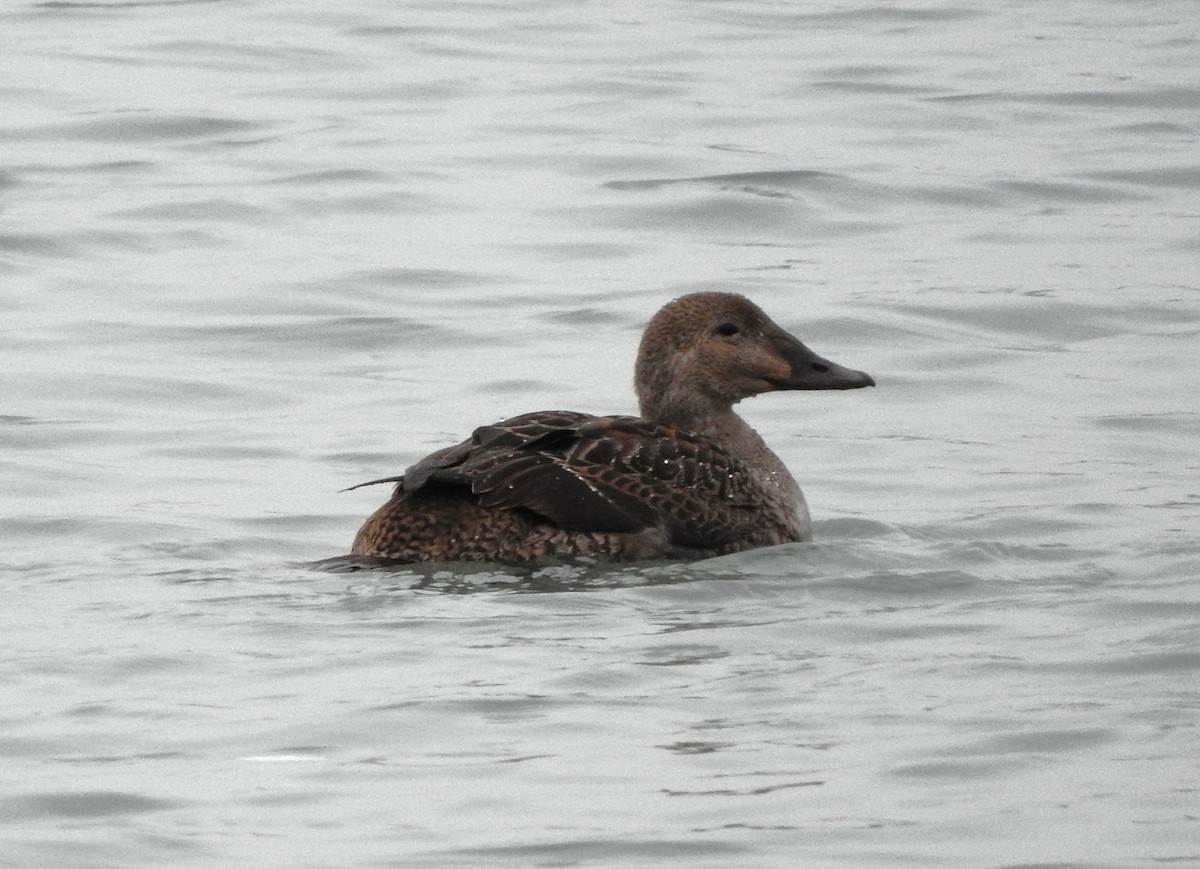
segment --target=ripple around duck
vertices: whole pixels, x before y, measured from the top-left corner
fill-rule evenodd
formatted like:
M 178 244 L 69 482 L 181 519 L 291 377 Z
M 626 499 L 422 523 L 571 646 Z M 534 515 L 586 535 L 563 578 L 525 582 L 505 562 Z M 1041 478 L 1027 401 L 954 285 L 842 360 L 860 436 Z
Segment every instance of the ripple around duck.
M 19 139 L 72 139 L 107 142 L 137 142 L 207 140 L 268 128 L 269 123 L 230 118 L 198 116 L 169 116 L 129 113 L 125 114 L 111 114 L 101 118 L 66 124 L 6 131 L 6 135 Z
M 1100 428 L 1131 432 L 1152 434 L 1171 433 L 1189 435 L 1200 437 L 1200 412 L 1163 412 L 1107 415 L 1093 418 L 1093 423 Z
M 715 189 L 723 193 L 782 200 L 799 200 L 804 193 L 804 198 L 826 204 L 859 209 L 877 207 L 880 202 L 900 199 L 902 195 L 892 188 L 830 172 L 803 169 L 799 170 L 768 170 L 700 176 L 619 180 L 605 182 L 602 186 L 607 189 L 632 192 L 648 192 L 669 188 L 690 188 Z
M 89 324 L 86 339 L 76 339 L 83 345 L 111 346 L 118 343 L 163 348 L 164 356 L 190 352 L 219 354 L 224 359 L 280 358 L 285 347 L 294 358 L 313 350 L 342 350 L 351 346 L 364 353 L 396 349 L 397 343 L 413 350 L 462 340 L 464 333 L 428 321 L 402 316 L 328 316 L 315 312 L 304 316 L 283 315 L 238 318 L 237 322 L 203 322 L 189 326 L 141 325 L 119 323 Z M 144 382 L 155 382 L 156 378 L 149 377 Z M 234 388 L 244 388 L 244 382 Z
M 131 793 L 112 791 L 82 791 L 37 793 L 0 800 L 0 820 L 17 821 L 102 818 L 135 815 L 178 808 L 186 804 L 182 802 L 151 798 Z
M 855 80 L 827 79 L 813 82 L 806 87 L 838 93 L 865 95 L 911 96 L 926 96 L 932 94 L 944 93 L 944 89 L 935 86 L 913 85 L 885 82 L 874 82 Z
M 1144 186 L 1183 189 L 1200 189 L 1200 166 L 1191 165 L 1170 166 L 1151 169 L 1112 170 L 1083 173 L 1083 177 L 1099 180 L 1124 182 Z
M 1034 181 L 1002 181 L 993 185 L 996 189 L 1038 202 L 1083 203 L 1099 203 L 1141 200 L 1147 198 L 1145 194 L 1135 193 L 1110 186 L 1064 182 Z
M 914 599 L 958 595 L 981 587 L 982 578 L 966 571 L 942 567 L 931 568 L 927 556 L 916 554 L 882 570 L 876 552 L 849 549 L 832 544 L 822 547 L 811 544 L 790 544 L 694 562 L 608 563 L 573 563 L 514 565 L 483 563 L 390 564 L 385 560 L 342 555 L 309 564 L 312 569 L 336 573 L 365 573 L 398 589 L 458 594 L 502 591 L 532 593 L 552 593 L 589 591 L 717 581 L 780 581 L 826 594 Z
M 826 597 L 901 601 L 944 600 L 993 595 L 1014 583 L 1073 584 L 1110 576 L 1096 562 L 1108 553 L 1055 542 L 1037 544 L 979 537 L 980 527 L 950 531 L 942 527 L 902 527 L 862 519 L 846 518 L 817 522 L 817 541 L 762 548 L 694 562 L 617 563 L 574 563 L 511 565 L 482 563 L 392 564 L 384 560 L 339 556 L 308 565 L 314 569 L 335 573 L 364 572 L 399 589 L 461 594 L 499 591 L 543 593 L 572 592 L 723 581 L 780 583 Z
M 1110 129 L 1114 132 L 1142 137 L 1176 136 L 1190 140 L 1194 135 L 1193 129 L 1189 125 L 1158 121 L 1151 122 L 1124 124 L 1117 125 Z
M 528 394 L 541 395 L 551 391 L 554 386 L 548 381 L 542 381 L 530 379 L 508 379 L 504 380 L 490 381 L 477 384 L 472 391 L 496 395 L 507 395 Z
M 894 319 L 899 322 L 926 322 L 947 327 L 965 327 L 977 335 L 1006 336 L 1026 346 L 1036 340 L 1059 346 L 1075 342 L 1107 337 L 1122 330 L 1114 320 L 1127 318 L 1130 312 L 1060 302 L 1052 299 L 1015 304 L 1006 298 L 968 306 L 942 307 L 911 303 L 881 306 L 891 310 Z
M 800 232 L 807 240 L 854 237 L 885 232 L 892 225 L 879 221 L 834 219 L 820 209 L 789 197 L 772 197 L 745 193 L 730 192 L 723 194 L 682 196 L 669 201 L 659 200 L 642 203 L 589 208 L 588 221 L 600 221 L 612 227 L 640 231 L 651 225 L 660 231 L 712 234 L 719 237 L 722 243 L 742 243 L 749 238 L 760 244 L 765 240 L 777 240 L 783 243 L 793 243 Z
M 754 852 L 752 847 L 697 836 L 692 838 L 640 838 L 632 836 L 618 839 L 598 838 L 567 839 L 562 841 L 470 848 L 451 848 L 426 852 L 413 859 L 404 859 L 391 865 L 421 867 L 437 865 L 505 866 L 571 866 L 597 863 L 653 865 L 671 865 L 695 859 L 695 865 L 721 858 L 729 859 Z
M 913 27 L 924 24 L 935 24 L 974 19 L 989 14 L 981 9 L 958 5 L 924 8 L 877 3 L 832 11 L 796 11 L 804 7 L 786 5 L 761 7 L 772 11 L 755 12 L 745 4 L 727 7 L 716 4 L 704 8 L 708 16 L 719 20 L 728 19 L 730 24 L 740 27 L 788 33 L 813 27 L 836 29 L 846 28 L 860 34 L 859 28 L 873 25 L 903 27 Z
M 971 103 L 1010 102 L 1098 108 L 1154 109 L 1177 109 L 1192 110 L 1200 100 L 1200 90 L 1186 87 L 1167 87 L 1121 91 L 1101 90 L 1059 91 L 1038 91 L 1019 93 L 1004 91 L 985 91 L 929 97 L 933 101 Z
M 1042 730 L 1024 731 L 995 735 L 952 749 L 942 749 L 941 753 L 950 755 L 973 756 L 1024 754 L 1043 754 L 1069 752 L 1090 748 L 1114 741 L 1118 735 L 1112 730 L 1089 728 L 1070 730 Z
M 813 170 L 780 170 L 776 171 L 762 171 L 676 178 L 667 178 L 607 181 L 602 186 L 609 189 L 635 191 L 652 190 L 668 186 L 693 184 L 713 186 L 720 188 L 753 189 L 759 185 L 765 185 L 781 189 L 808 189 L 828 187 L 831 180 L 840 177 L 829 173 Z
M 323 188 L 333 185 L 350 184 L 361 184 L 366 185 L 389 184 L 394 181 L 394 176 L 381 171 L 352 168 L 338 168 L 275 176 L 260 183 L 267 185 L 294 186 L 315 186 Z
M 199 345 L 212 346 L 225 345 L 227 351 L 257 356 L 263 353 L 277 354 L 279 347 L 337 350 L 352 346 L 364 352 L 393 350 L 399 344 L 412 349 L 435 346 L 461 339 L 460 332 L 429 322 L 406 317 L 363 316 L 359 317 L 306 317 L 297 321 L 287 318 L 281 321 L 249 324 L 209 326 L 171 330 L 181 339 L 189 339 Z
M 1071 665 L 1072 669 L 1108 674 L 1129 675 L 1156 675 L 1189 673 L 1200 670 L 1200 652 L 1186 651 L 1152 652 L 1119 657 L 1108 660 Z
M 205 5 L 212 5 L 231 2 L 229 0 L 44 0 L 33 4 L 34 8 L 54 10 L 87 10 L 110 9 L 116 10 L 145 8 L 145 7 Z
M 46 233 L 0 233 L 0 252 L 41 257 L 51 257 L 65 259 L 73 259 L 78 256 L 79 249 L 76 245 L 66 242 L 61 235 Z
M 1161 88 L 1146 88 L 1124 91 L 1102 90 L 1087 90 L 1060 92 L 1041 92 L 1007 96 L 1014 101 L 1087 107 L 1144 109 L 1148 108 L 1193 110 L 1200 102 L 1200 89 L 1189 87 L 1165 87 Z
M 259 225 L 270 219 L 281 219 L 281 215 L 270 209 L 230 199 L 213 197 L 188 201 L 175 201 L 112 211 L 106 216 L 119 219 L 179 222 L 207 221 L 223 225 L 241 222 L 247 224 Z
M 391 287 L 416 287 L 428 289 L 466 289 L 492 285 L 502 280 L 493 274 L 478 273 L 444 269 L 410 268 L 397 267 L 358 272 L 347 276 L 346 280 L 373 285 Z

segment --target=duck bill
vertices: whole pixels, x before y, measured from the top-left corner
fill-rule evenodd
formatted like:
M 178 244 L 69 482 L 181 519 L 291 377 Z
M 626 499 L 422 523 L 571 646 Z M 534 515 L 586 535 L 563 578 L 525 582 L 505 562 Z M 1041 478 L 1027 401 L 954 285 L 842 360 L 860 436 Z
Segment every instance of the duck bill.
M 816 354 L 799 341 L 789 336 L 790 340 L 778 349 L 791 366 L 790 376 L 776 383 L 777 388 L 787 390 L 841 390 L 875 386 L 875 381 L 869 374 L 841 366 Z

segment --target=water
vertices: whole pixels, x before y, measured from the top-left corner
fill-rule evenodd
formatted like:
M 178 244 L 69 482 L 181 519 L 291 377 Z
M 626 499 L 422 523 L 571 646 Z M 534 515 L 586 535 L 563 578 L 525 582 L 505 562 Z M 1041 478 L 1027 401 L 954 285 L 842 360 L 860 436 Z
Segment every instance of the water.
M 0 135 L 0 426 L 5 607 L 0 720 L 0 863 L 17 866 L 762 866 L 1145 867 L 1200 864 L 1196 793 L 1200 490 L 1196 484 L 1200 90 L 1194 7 L 1186 2 L 696 4 L 63 2 L 5 6 Z M 801 479 L 816 519 L 814 542 L 698 563 L 574 571 L 319 572 L 306 563 L 342 554 L 384 491 L 338 489 L 393 472 L 484 422 L 542 407 L 629 413 L 632 358 L 641 325 L 667 298 L 702 287 L 744 291 L 822 354 L 877 377 L 875 391 L 762 396 L 744 411 Z

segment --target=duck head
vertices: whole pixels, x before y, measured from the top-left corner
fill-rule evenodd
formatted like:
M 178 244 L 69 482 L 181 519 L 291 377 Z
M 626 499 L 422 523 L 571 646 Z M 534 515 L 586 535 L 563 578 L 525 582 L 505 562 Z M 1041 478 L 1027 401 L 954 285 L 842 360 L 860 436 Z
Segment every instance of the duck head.
M 665 305 L 649 322 L 640 344 L 635 371 L 635 384 L 643 418 L 690 428 L 697 421 L 727 413 L 735 402 L 754 395 L 777 390 L 817 390 L 852 389 L 876 385 L 866 372 L 849 369 L 821 357 L 772 321 L 759 307 L 740 295 L 705 291 L 681 297 Z

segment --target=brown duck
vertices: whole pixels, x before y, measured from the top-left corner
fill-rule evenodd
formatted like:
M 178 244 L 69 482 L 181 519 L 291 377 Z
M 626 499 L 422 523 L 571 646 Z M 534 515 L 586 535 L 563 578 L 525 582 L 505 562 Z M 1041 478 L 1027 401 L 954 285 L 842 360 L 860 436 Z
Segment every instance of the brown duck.
M 468 440 L 426 456 L 401 475 L 362 484 L 396 482 L 393 496 L 365 522 L 354 540 L 352 554 L 398 562 L 485 561 L 518 562 L 581 556 L 612 560 L 705 557 L 810 538 L 810 517 L 803 495 L 788 469 L 732 407 L 743 398 L 775 390 L 851 389 L 875 385 L 868 373 L 847 369 L 816 355 L 743 296 L 706 291 L 678 298 L 661 309 L 650 322 L 640 342 L 634 378 L 642 416 L 599 416 L 567 411 L 534 412 L 476 429 Z

